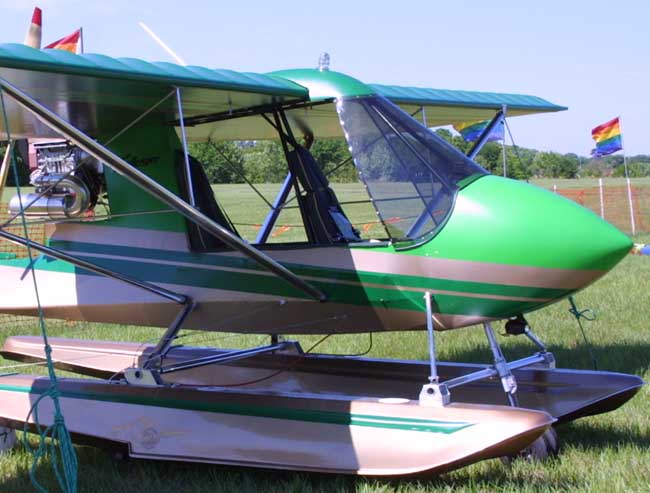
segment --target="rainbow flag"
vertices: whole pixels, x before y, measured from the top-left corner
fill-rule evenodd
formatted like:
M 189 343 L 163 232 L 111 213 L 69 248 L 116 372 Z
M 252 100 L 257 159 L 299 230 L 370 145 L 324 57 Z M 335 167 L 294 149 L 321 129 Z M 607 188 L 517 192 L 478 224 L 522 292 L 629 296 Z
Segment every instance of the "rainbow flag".
M 68 51 L 72 53 L 77 53 L 80 39 L 81 35 L 81 28 L 73 33 L 50 44 L 44 47 L 50 49 L 56 49 Z
M 617 151 L 623 149 L 620 126 L 619 117 L 616 118 L 596 127 L 592 131 L 592 137 L 596 143 L 596 148 L 591 151 L 591 154 L 596 157 L 608 155 Z
M 490 120 L 486 120 L 482 121 L 478 121 L 461 123 L 453 125 L 453 127 L 463 138 L 466 142 L 473 142 L 479 139 L 479 138 L 490 122 Z M 488 137 L 487 141 L 503 140 L 504 136 L 504 126 L 502 121 L 496 126 Z

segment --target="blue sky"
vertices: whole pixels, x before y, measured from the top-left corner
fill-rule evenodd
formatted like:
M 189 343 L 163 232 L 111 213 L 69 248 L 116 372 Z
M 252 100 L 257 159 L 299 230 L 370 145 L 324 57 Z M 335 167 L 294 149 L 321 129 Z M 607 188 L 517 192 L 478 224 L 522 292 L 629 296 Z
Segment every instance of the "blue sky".
M 528 147 L 587 155 L 593 146 L 590 136 L 591 128 L 620 114 L 627 154 L 650 153 L 650 96 L 650 29 L 650 4 L 647 0 L 609 1 L 592 0 L 498 1 L 353 1 L 219 1 L 117 0 L 97 2 L 88 0 L 41 0 L 36 3 L 44 10 L 43 42 L 48 43 L 84 26 L 86 52 L 169 61 L 168 57 L 137 24 L 142 19 L 188 63 L 216 68 L 261 72 L 287 68 L 315 66 L 322 50 L 331 53 L 331 69 L 345 72 L 366 82 L 440 88 L 494 91 L 534 94 L 570 108 L 567 112 L 516 118 L 509 121 L 517 144 Z M 25 0 L 0 0 L 3 17 L 3 42 L 22 42 L 34 4 Z

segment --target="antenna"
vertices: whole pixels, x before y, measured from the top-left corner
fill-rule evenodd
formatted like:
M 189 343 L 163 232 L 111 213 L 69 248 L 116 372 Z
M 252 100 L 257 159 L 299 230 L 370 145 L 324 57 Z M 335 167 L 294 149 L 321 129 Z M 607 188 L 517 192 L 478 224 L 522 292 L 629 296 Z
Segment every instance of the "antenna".
M 176 61 L 179 65 L 187 66 L 187 63 L 179 56 L 163 41 L 143 22 L 139 20 L 139 24 L 142 29 L 149 34 L 152 39 Z

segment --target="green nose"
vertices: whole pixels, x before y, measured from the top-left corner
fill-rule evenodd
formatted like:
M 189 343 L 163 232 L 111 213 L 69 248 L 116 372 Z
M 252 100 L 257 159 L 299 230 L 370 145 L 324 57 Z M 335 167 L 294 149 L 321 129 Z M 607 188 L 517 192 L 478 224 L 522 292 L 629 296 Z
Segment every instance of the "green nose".
M 630 250 L 633 244 L 630 238 L 592 212 L 567 199 L 534 185 L 494 176 L 486 176 L 475 181 L 459 192 L 453 212 L 447 224 L 434 240 L 438 255 L 481 262 L 572 271 L 594 271 L 594 279 L 614 267 Z M 590 276 L 583 276 L 587 285 Z

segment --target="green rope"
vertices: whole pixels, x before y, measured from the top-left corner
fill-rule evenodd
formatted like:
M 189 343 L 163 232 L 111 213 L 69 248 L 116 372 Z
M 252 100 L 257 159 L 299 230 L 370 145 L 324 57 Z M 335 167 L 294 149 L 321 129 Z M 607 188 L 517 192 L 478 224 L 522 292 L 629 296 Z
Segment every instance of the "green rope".
M 33 485 L 39 492 L 48 493 L 46 489 L 36 480 L 36 469 L 42 459 L 46 456 L 50 457 L 55 475 L 61 490 L 65 493 L 77 493 L 77 472 L 78 466 L 76 454 L 60 407 L 58 383 L 51 356 L 52 349 L 49 344 L 46 326 L 34 267 L 34 260 L 31 248 L 19 181 L 19 175 L 16 160 L 12 149 L 10 154 L 20 208 L 24 236 L 27 241 L 26 245 L 37 304 L 40 331 L 43 340 L 50 385 L 48 389 L 36 399 L 30 410 L 25 423 L 25 433 L 32 416 L 39 438 L 39 445 L 34 449 L 28 442 L 27 433 L 24 434 L 24 447 L 33 455 L 33 461 L 30 470 L 30 478 Z M 47 397 L 51 398 L 54 408 L 54 417 L 53 424 L 45 428 L 40 425 L 38 411 L 40 403 Z M 8 143 L 11 147 L 11 138 L 3 91 L 0 89 L 0 100 Z M 48 443 L 47 437 L 51 438 Z
M 571 306 L 569 312 L 575 317 L 581 332 L 589 355 L 593 364 L 594 370 L 598 371 L 598 364 L 591 345 L 587 337 L 586 333 L 582 324 L 581 319 L 588 321 L 595 321 L 596 316 L 593 310 L 589 308 L 582 310 L 578 310 L 574 300 L 573 296 L 569 296 L 568 299 Z

